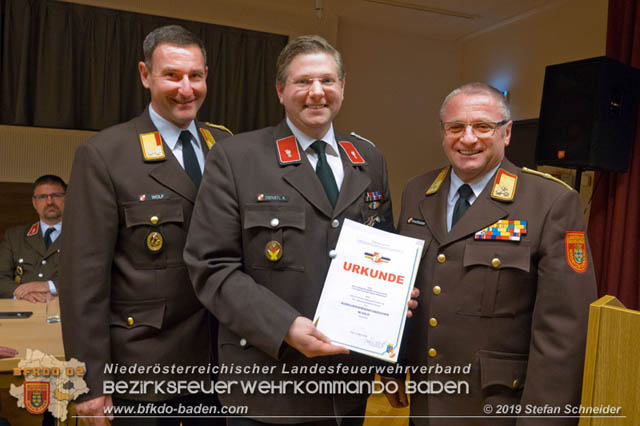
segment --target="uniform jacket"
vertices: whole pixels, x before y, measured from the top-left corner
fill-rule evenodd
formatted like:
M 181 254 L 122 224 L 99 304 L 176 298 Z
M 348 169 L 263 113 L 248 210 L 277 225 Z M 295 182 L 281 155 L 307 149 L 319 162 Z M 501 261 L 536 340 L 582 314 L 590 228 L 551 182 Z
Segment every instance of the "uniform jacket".
M 294 319 L 300 315 L 313 319 L 330 262 L 330 251 L 335 247 L 342 223 L 346 218 L 363 223 L 369 221 L 379 228 L 393 230 L 393 223 L 385 160 L 380 152 L 368 142 L 336 132 L 336 141 L 348 141 L 364 161 L 360 165 L 351 161 L 342 147 L 340 151 L 345 175 L 334 210 L 313 168 L 297 143 L 285 122 L 277 126 L 235 136 L 216 145 L 208 159 L 184 255 L 198 297 L 219 320 L 219 356 L 221 364 L 275 366 L 273 373 L 243 374 L 220 374 L 222 380 L 261 381 L 336 379 L 337 375 L 303 376 L 283 373 L 283 368 L 299 365 L 370 362 L 356 355 L 308 358 L 284 343 L 285 336 Z M 267 422 L 296 422 L 294 415 L 338 415 L 365 403 L 362 395 L 293 395 L 291 389 L 286 393 L 262 394 L 257 392 L 244 394 L 237 386 L 230 395 L 218 395 L 225 405 L 241 404 L 249 406 L 249 417 L 284 415 L 289 418 L 263 419 Z M 271 240 L 282 245 L 282 258 L 270 262 L 264 249 Z M 365 201 L 366 192 L 379 192 L 381 199 L 377 206 Z M 278 151 L 279 139 L 293 143 Z
M 425 195 L 441 170 L 434 171 L 410 180 L 404 191 L 399 233 L 426 240 L 416 285 L 421 291 L 420 304 L 412 321 L 407 347 L 410 365 L 432 366 L 431 375 L 412 375 L 412 380 L 468 381 L 469 394 L 414 394 L 411 400 L 412 416 L 470 416 L 527 414 L 525 410 L 548 405 L 564 410 L 566 404 L 579 405 L 589 304 L 596 299 L 596 287 L 591 255 L 584 235 L 585 227 L 583 212 L 578 193 L 548 179 L 523 172 L 505 159 L 501 168 L 517 177 L 512 200 L 501 200 L 491 197 L 494 186 L 493 178 L 462 218 L 447 233 L 446 222 L 446 206 L 450 180 L 450 171 L 435 194 Z M 517 241 L 475 239 L 476 233 L 499 220 L 527 221 L 525 234 Z M 537 424 L 535 419 L 415 419 L 417 425 L 520 425 Z M 583 258 L 571 258 L 572 235 L 582 239 Z M 577 424 L 577 419 L 544 419 L 544 425 Z M 436 367 L 468 366 L 471 372 L 449 373 Z
M 47 250 L 38 221 L 32 225 L 12 227 L 5 232 L 0 248 L 0 298 L 12 298 L 15 290 L 20 284 L 35 281 L 46 281 L 51 280 L 56 283 L 58 275 L 58 263 L 60 242 L 58 237 Z
M 163 379 L 209 380 L 209 374 L 144 374 L 136 376 L 105 371 L 105 364 L 160 366 L 181 365 L 185 366 L 206 365 L 210 362 L 210 336 L 207 312 L 198 301 L 191 286 L 182 255 L 197 189 L 165 143 L 161 141 L 166 158 L 156 161 L 145 161 L 139 135 L 156 131 L 147 109 L 141 116 L 100 132 L 76 151 L 65 208 L 65 231 L 62 239 L 61 280 L 59 288 L 64 342 L 66 358 L 75 358 L 87 364 L 86 379 L 91 392 L 83 398 L 92 398 L 103 394 L 102 380 Z M 140 394 L 119 396 L 136 400 L 159 400 L 176 397 L 170 394 L 161 395 L 148 391 Z M 161 233 L 162 245 L 156 252 L 149 250 L 149 239 L 152 232 Z M 217 141 L 226 137 L 227 133 L 197 122 L 198 129 L 207 129 Z M 209 150 L 202 136 L 200 141 L 205 153 Z M 156 238 L 154 247 L 158 248 L 158 233 Z

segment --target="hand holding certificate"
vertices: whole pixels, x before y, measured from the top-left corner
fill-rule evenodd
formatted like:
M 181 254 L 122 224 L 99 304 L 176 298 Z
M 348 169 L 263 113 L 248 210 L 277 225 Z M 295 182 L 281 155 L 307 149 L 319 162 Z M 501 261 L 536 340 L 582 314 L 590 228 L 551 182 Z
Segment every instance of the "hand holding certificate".
M 406 318 L 407 305 L 415 279 L 424 242 L 420 240 L 383 231 L 345 219 L 336 248 L 337 255 L 331 263 L 314 319 L 315 326 L 330 338 L 333 344 L 344 346 L 354 351 L 390 362 L 396 362 Z

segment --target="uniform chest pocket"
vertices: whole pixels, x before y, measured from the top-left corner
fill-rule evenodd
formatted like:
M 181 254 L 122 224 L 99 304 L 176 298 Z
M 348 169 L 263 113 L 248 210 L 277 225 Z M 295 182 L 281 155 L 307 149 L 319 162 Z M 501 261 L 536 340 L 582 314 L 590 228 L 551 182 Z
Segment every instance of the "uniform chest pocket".
M 522 242 L 517 243 L 505 241 L 477 241 L 473 240 L 466 243 L 463 258 L 463 286 L 465 287 L 458 313 L 468 315 L 492 317 L 512 317 L 518 309 L 522 293 L 529 290 L 532 279 L 530 272 L 531 264 L 531 247 Z
M 120 230 L 122 234 L 119 240 L 119 250 L 127 254 L 136 269 L 163 269 L 169 267 L 183 265 L 182 253 L 185 245 L 186 231 L 184 227 L 184 215 L 182 203 L 179 199 L 171 200 L 139 202 L 128 202 L 123 205 L 125 228 Z
M 287 269 L 299 271 L 304 271 L 304 249 L 305 214 L 304 206 L 281 205 L 275 204 L 247 204 L 245 208 L 243 218 L 243 238 L 245 246 L 245 264 L 251 268 L 262 269 Z

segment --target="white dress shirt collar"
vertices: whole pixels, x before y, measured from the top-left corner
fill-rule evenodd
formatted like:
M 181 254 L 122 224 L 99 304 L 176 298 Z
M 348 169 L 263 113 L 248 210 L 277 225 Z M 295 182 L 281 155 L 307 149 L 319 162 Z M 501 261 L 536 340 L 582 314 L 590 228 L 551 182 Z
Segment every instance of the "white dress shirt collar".
M 473 192 L 473 196 L 470 198 L 469 203 L 472 204 L 484 189 L 495 173 L 500 166 L 500 164 L 479 178 L 472 182 L 468 183 Z M 459 177 L 456 174 L 452 168 L 451 177 L 448 199 L 449 203 L 451 203 L 458 197 L 457 191 L 465 182 Z
M 56 230 L 52 232 L 51 237 L 52 242 L 56 240 L 56 239 L 59 235 L 61 231 L 62 225 L 62 221 L 59 222 L 53 225 L 49 225 L 40 220 L 40 227 L 42 235 L 44 236 L 47 230 L 51 227 L 52 227 Z
M 201 149 L 195 121 L 192 120 L 187 129 L 180 129 L 160 115 L 154 110 L 151 104 L 149 104 L 149 113 L 152 122 L 161 135 L 164 141 L 171 150 L 174 151 L 179 138 L 180 133 L 184 130 L 188 130 L 192 136 L 192 142 L 195 142 L 196 147 Z
M 318 139 L 311 138 L 306 135 L 293 124 L 287 116 L 286 122 L 296 139 L 300 145 L 303 151 L 307 151 L 310 148 L 311 144 L 317 140 L 321 140 L 327 143 L 328 146 L 326 150 L 326 154 L 339 157 L 338 148 L 332 124 L 326 134 L 322 138 Z

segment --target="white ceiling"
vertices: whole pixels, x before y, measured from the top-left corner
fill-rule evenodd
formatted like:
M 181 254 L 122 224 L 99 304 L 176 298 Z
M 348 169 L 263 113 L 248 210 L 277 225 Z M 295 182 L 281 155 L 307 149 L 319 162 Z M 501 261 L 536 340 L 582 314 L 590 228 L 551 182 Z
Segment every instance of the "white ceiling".
M 459 40 L 519 19 L 541 10 L 557 6 L 567 0 L 265 0 L 261 5 L 275 10 L 302 15 L 313 16 L 317 13 L 315 9 L 317 4 L 321 5 L 323 17 L 337 16 L 339 20 L 377 28 L 384 31 L 395 31 L 440 40 Z

